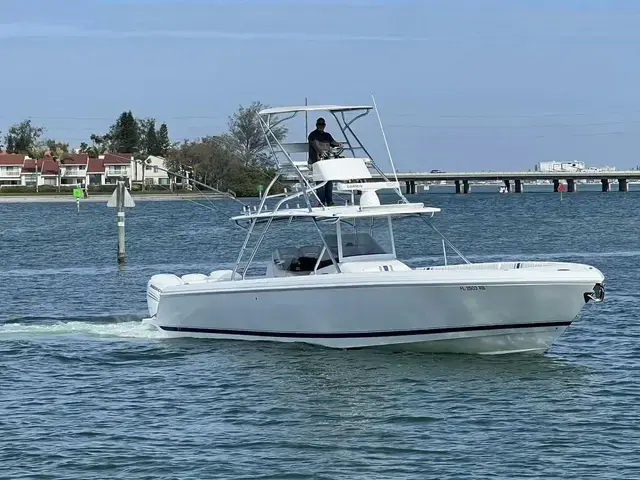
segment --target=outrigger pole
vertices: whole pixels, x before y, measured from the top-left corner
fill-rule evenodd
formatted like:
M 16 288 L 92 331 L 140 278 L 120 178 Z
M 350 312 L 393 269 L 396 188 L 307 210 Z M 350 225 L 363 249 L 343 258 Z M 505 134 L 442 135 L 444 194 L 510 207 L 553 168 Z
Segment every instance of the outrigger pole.
M 309 112 L 305 111 L 305 138 L 308 138 L 308 113 Z M 305 99 L 305 106 L 308 106 L 308 100 L 306 96 Z
M 248 206 L 240 201 L 232 195 L 227 192 L 223 192 L 217 189 L 183 174 L 158 166 L 153 166 L 159 170 L 174 176 L 184 179 L 186 179 L 188 183 L 192 183 L 208 189 L 220 195 L 226 196 L 236 201 L 246 207 Z M 134 159 L 135 162 L 145 165 L 149 164 L 146 160 L 142 160 Z M 183 170 L 191 169 L 191 167 L 186 167 L 182 166 Z
M 397 192 L 401 198 L 406 202 L 404 203 L 409 203 L 405 196 L 402 194 L 397 175 L 397 173 L 390 150 L 382 123 L 380 115 L 376 104 L 374 94 L 371 95 L 374 108 L 376 112 L 377 117 L 385 145 L 393 172 L 395 180 L 398 185 Z
M 186 180 L 191 183 L 205 188 L 216 193 L 217 194 L 235 201 L 243 206 L 243 211 L 249 210 L 250 206 L 242 202 L 228 192 L 223 192 L 217 189 L 190 177 L 186 174 L 176 172 L 160 166 L 156 166 L 157 169 L 169 174 Z M 230 219 L 230 215 L 215 206 L 211 199 L 207 198 L 202 191 L 196 188 L 196 190 L 214 207 L 212 208 L 185 197 L 184 199 L 215 211 Z M 149 164 L 146 159 L 134 159 L 134 162 L 144 166 Z M 115 154 L 113 155 L 126 160 L 131 160 L 129 158 Z M 247 228 L 238 224 L 237 222 L 233 222 L 243 230 L 247 230 Z M 184 171 L 192 168 L 181 165 L 181 169 Z

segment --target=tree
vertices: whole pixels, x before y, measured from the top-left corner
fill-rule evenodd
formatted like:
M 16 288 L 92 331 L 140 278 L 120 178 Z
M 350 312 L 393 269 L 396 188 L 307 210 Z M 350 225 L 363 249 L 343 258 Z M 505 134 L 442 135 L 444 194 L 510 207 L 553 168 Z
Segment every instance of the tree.
M 30 119 L 21 122 L 21 123 L 12 125 L 5 136 L 5 140 L 7 147 L 7 153 L 16 153 L 27 154 L 33 158 L 37 158 L 31 154 L 38 152 L 33 150 L 41 147 L 38 143 L 39 139 L 43 132 L 44 128 L 32 125 Z
M 52 156 L 60 155 L 59 152 L 66 153 L 69 151 L 69 144 L 67 143 L 59 142 L 55 140 L 51 139 L 47 139 L 44 143 Z
M 79 147 L 78 149 L 79 153 L 86 154 L 90 153 L 89 152 L 90 147 L 89 146 L 86 142 L 81 142 Z
M 54 151 L 50 151 L 53 157 L 53 160 L 57 162 L 58 167 L 57 172 L 57 189 L 59 193 L 61 190 L 61 182 L 62 172 L 61 167 L 72 160 L 67 150 L 65 150 L 61 147 L 57 147 Z
M 160 147 L 159 142 L 158 136 L 156 132 L 155 125 L 155 120 L 148 125 L 145 136 L 145 142 L 144 149 L 148 155 L 152 155 L 157 156 L 161 155 Z
M 171 142 L 169 138 L 168 129 L 166 123 L 162 123 L 159 129 L 158 134 L 158 143 L 159 155 L 166 157 L 171 147 Z
M 108 136 L 109 140 L 109 149 L 114 153 L 129 153 L 134 154 L 139 151 L 139 146 L 140 136 L 139 127 L 131 111 L 127 111 L 122 113 L 116 122 L 110 128 Z
M 171 150 L 168 155 L 167 162 L 168 168 L 178 171 L 188 168 L 193 172 L 193 179 L 218 189 L 227 187 L 226 181 L 231 171 L 241 165 L 225 143 L 217 137 L 210 136 L 194 141 L 185 140 L 180 146 Z
M 264 135 L 258 116 L 258 111 L 268 107 L 258 102 L 254 101 L 249 107 L 245 108 L 240 106 L 238 111 L 234 115 L 229 118 L 229 137 L 232 142 L 234 150 L 245 166 L 269 166 L 273 164 L 268 151 L 268 143 Z M 288 130 L 283 124 L 271 129 L 278 141 L 282 141 L 288 132 Z M 277 119 L 272 119 L 272 121 L 277 121 Z
M 173 170 L 180 171 L 185 169 L 191 172 L 191 178 L 221 191 L 233 190 L 239 196 L 252 196 L 256 194 L 256 185 L 268 183 L 275 174 L 275 170 L 256 165 L 246 167 L 238 156 L 234 141 L 228 134 L 224 135 L 204 137 L 195 141 L 186 140 L 181 144 L 171 149 L 167 158 L 167 167 Z M 284 185 L 275 184 L 272 193 L 283 192 Z
M 137 119 L 136 121 L 139 134 L 137 153 L 133 156 L 138 160 L 144 160 L 150 155 L 158 155 L 158 140 L 155 125 L 155 118 L 146 118 L 144 119 Z M 144 191 L 145 185 L 146 165 L 142 164 L 141 169 L 142 167 L 142 188 Z M 136 172 L 138 167 L 136 163 Z
M 41 159 L 45 157 L 47 152 L 47 145 L 43 142 L 38 142 L 31 146 L 27 154 L 32 158 L 37 160 Z
M 97 158 L 106 152 L 109 144 L 110 138 L 109 134 L 103 135 L 99 135 L 93 134 L 89 137 L 92 142 L 92 146 L 88 147 L 86 143 L 81 144 L 81 153 L 87 153 L 90 158 Z M 84 145 L 85 151 L 82 150 Z
M 143 119 L 136 119 L 136 123 L 138 132 L 138 137 L 137 152 L 140 158 L 146 157 L 148 153 L 147 137 L 150 127 L 153 126 L 155 131 L 155 119 L 151 118 L 145 118 Z

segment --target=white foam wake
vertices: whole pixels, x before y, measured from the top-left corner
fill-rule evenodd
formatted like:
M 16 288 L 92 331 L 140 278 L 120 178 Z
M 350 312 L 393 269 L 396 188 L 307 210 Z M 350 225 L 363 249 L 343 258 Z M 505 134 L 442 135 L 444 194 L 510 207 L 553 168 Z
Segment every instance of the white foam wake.
M 23 338 L 31 336 L 74 335 L 81 335 L 97 337 L 126 338 L 136 338 L 145 339 L 166 338 L 166 334 L 152 326 L 145 325 L 140 321 L 132 321 L 113 323 L 99 323 L 80 321 L 61 321 L 54 323 L 12 323 L 0 325 L 0 341 L 18 337 Z

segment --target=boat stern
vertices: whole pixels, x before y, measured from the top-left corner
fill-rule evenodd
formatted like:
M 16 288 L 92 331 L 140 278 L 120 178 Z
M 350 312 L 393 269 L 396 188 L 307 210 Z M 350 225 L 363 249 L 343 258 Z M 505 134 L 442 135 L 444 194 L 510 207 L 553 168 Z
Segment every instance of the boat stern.
M 147 286 L 147 303 L 149 314 L 153 318 L 157 313 L 161 294 L 166 287 L 171 286 L 179 285 L 183 283 L 182 279 L 176 275 L 170 274 L 155 274 L 149 280 Z

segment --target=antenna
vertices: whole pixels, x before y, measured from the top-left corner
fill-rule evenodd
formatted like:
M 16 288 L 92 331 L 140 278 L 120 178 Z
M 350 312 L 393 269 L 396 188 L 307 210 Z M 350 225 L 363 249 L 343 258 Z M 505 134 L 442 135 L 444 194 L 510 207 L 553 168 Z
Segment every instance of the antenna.
M 390 150 L 386 137 L 379 112 L 376 104 L 374 94 L 371 95 L 374 108 L 378 119 L 382 134 L 385 145 L 387 150 L 390 162 L 392 167 L 395 180 L 398 185 L 397 190 L 401 198 L 405 200 L 406 203 L 409 203 L 402 193 L 400 188 L 396 170 Z
M 308 113 L 309 112 L 305 111 L 305 138 L 309 137 L 308 136 Z M 308 106 L 307 97 L 305 97 L 305 107 Z

